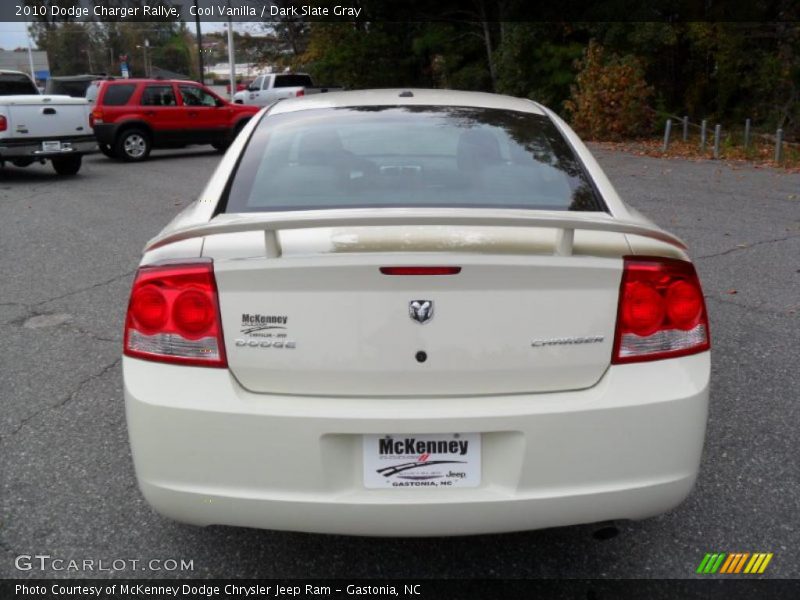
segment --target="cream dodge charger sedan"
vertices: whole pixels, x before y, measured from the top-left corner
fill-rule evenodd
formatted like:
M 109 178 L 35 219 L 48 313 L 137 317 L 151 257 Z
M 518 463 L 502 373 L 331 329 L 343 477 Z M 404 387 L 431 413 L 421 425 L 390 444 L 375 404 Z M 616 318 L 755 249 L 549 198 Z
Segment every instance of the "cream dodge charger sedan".
M 559 117 L 536 102 L 491 94 L 414 89 L 343 92 L 281 102 L 261 111 L 235 140 L 199 198 L 148 243 L 133 284 L 125 325 L 123 369 L 127 419 L 138 484 L 157 512 L 182 522 L 363 535 L 412 536 L 473 534 L 647 517 L 672 509 L 689 494 L 698 472 L 707 418 L 710 366 L 708 319 L 701 286 L 683 243 L 624 204 L 582 141 Z

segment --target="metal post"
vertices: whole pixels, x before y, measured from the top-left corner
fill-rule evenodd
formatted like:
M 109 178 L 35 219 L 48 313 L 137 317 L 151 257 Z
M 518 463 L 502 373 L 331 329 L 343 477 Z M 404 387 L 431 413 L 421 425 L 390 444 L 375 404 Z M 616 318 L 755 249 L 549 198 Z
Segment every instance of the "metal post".
M 199 77 L 200 83 L 204 85 L 204 62 L 203 57 L 202 36 L 200 22 L 200 17 L 197 8 L 197 0 L 194 0 L 196 32 L 197 39 L 198 55 Z
M 782 161 L 783 139 L 783 129 L 779 128 L 776 132 L 775 160 L 776 162 L 780 163 Z
M 751 121 L 748 117 L 745 122 L 744 141 L 744 146 L 745 150 L 749 150 L 750 140 L 750 135 Z
M 706 138 L 707 122 L 704 118 L 701 123 L 701 136 L 700 147 L 701 151 L 705 151 L 706 142 Z
M 715 125 L 714 142 L 714 147 L 713 151 L 715 159 L 719 159 L 720 155 L 720 147 L 721 127 L 720 123 Z
M 235 58 L 234 47 L 232 24 L 232 20 L 229 12 L 228 23 L 228 53 L 230 73 L 230 99 L 233 100 L 233 97 L 236 92 Z M 230 7 L 230 3 L 228 0 L 228 7 Z
M 669 145 L 671 131 L 672 123 L 671 119 L 666 119 L 664 138 L 662 152 L 665 153 L 667 152 Z
M 688 116 L 684 116 L 682 120 L 682 138 L 684 142 L 688 141 L 688 134 L 689 120 Z

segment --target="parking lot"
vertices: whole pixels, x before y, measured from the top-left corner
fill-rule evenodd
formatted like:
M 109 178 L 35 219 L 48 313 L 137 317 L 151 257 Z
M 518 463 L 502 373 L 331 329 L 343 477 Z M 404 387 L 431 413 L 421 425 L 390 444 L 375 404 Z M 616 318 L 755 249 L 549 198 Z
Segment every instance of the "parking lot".
M 127 577 L 191 576 L 208 577 L 690 577 L 706 552 L 774 552 L 767 574 L 774 577 L 800 577 L 800 472 L 796 455 L 800 444 L 800 174 L 706 161 L 661 160 L 596 149 L 598 158 L 626 201 L 687 241 L 705 287 L 710 314 L 713 349 L 712 398 L 708 433 L 699 482 L 689 499 L 674 512 L 647 521 L 618 523 L 617 537 L 594 536 L 598 526 L 590 525 L 506 535 L 441 539 L 366 539 L 216 527 L 200 529 L 169 522 L 150 511 L 137 490 L 127 440 L 120 368 L 122 322 L 132 277 L 144 243 L 198 194 L 221 155 L 202 149 L 154 153 L 150 162 L 126 165 L 97 155 L 87 158 L 78 177 L 57 179 L 49 166 L 4 169 L 0 175 L 0 459 L 0 577 L 62 576 L 66 573 L 16 570 L 13 559 L 25 553 L 80 560 L 169 559 L 192 561 L 191 572 L 141 570 L 116 573 Z M 115 573 L 83 572 L 72 576 L 107 576 Z

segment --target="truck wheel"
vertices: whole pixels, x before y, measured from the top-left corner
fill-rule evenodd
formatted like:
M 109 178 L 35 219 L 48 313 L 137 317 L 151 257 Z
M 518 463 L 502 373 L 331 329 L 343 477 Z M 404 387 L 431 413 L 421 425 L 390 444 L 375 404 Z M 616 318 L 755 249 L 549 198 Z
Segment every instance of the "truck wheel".
M 151 148 L 151 142 L 147 133 L 139 129 L 127 129 L 118 135 L 114 148 L 114 153 L 125 161 L 134 162 L 145 160 L 149 155 Z
M 82 162 L 82 158 L 81 154 L 76 156 L 72 156 L 61 158 L 56 158 L 52 159 L 52 166 L 58 175 L 67 176 L 71 176 L 77 174 L 81 167 Z
M 108 144 L 99 143 L 98 145 L 101 152 L 107 157 L 112 158 L 116 158 L 116 154 L 111 146 Z

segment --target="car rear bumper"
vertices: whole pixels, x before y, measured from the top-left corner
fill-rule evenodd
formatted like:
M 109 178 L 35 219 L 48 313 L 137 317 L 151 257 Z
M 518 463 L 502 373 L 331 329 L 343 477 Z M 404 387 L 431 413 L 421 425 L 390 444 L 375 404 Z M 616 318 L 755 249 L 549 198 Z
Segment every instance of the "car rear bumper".
M 94 128 L 94 133 L 98 143 L 108 145 L 112 145 L 115 140 L 116 126 L 113 124 L 99 123 L 95 123 Z
M 51 141 L 60 141 L 62 148 L 57 151 L 43 151 L 42 142 L 51 140 L 15 140 L 10 139 L 0 140 L 0 159 L 30 158 L 37 159 L 49 159 L 78 154 L 87 154 L 97 151 L 97 143 L 94 136 L 89 136 L 79 136 L 67 138 L 57 138 Z
M 342 534 L 402 536 L 455 535 L 523 530 L 618 519 L 639 519 L 664 512 L 678 505 L 691 490 L 697 474 L 703 446 L 708 404 L 710 359 L 707 353 L 657 362 L 612 366 L 597 385 L 587 390 L 543 394 L 446 398 L 353 398 L 258 395 L 243 389 L 227 370 L 165 365 L 123 357 L 127 419 L 137 477 L 144 496 L 157 511 L 176 520 L 201 525 L 218 524 Z M 482 481 L 477 488 L 366 489 L 362 483 L 362 434 L 482 432 Z

